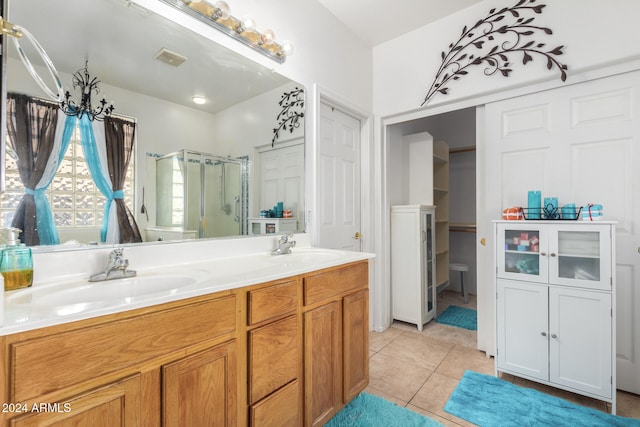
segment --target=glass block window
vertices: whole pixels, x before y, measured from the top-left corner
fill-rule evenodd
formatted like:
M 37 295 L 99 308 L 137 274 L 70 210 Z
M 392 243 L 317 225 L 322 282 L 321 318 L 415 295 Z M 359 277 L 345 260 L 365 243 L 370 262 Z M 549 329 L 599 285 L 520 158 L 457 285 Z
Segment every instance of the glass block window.
M 64 158 L 51 184 L 46 193 L 53 213 L 55 223 L 58 228 L 85 227 L 101 227 L 104 214 L 105 198 L 99 191 L 92 179 L 86 162 L 83 156 L 79 126 L 77 125 Z M 20 179 L 15 154 L 7 141 L 6 146 L 6 191 L 0 195 L 0 220 L 3 228 L 10 226 L 16 209 L 25 190 Z M 132 211 L 133 204 L 134 174 L 135 168 L 133 156 L 128 168 L 124 188 L 125 202 Z

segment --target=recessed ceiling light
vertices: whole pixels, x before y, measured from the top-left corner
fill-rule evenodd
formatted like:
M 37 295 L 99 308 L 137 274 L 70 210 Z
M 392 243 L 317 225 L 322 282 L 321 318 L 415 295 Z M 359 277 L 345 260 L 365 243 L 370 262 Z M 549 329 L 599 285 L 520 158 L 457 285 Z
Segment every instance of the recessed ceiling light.
M 206 103 L 207 101 L 207 99 L 203 96 L 202 96 L 197 95 L 192 97 L 192 101 L 196 104 L 201 105 Z

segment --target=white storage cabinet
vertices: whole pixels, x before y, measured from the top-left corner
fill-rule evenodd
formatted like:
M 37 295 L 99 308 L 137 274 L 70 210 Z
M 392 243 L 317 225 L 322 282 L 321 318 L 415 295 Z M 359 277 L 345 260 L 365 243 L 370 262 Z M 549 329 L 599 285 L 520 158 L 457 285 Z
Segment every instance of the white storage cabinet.
M 297 218 L 249 218 L 249 235 L 277 234 L 287 232 L 295 232 L 297 229 Z
M 615 277 L 613 266 L 615 262 L 615 225 L 611 223 L 586 223 L 578 221 L 498 221 L 495 226 L 497 247 L 496 262 L 496 373 L 504 372 L 609 402 L 615 414 Z
M 435 246 L 435 207 L 420 205 L 400 205 L 391 207 L 391 269 L 392 315 L 393 319 L 416 324 L 419 330 L 423 330 L 423 325 L 435 317 L 436 309 L 436 288 L 435 283 L 436 277 Z

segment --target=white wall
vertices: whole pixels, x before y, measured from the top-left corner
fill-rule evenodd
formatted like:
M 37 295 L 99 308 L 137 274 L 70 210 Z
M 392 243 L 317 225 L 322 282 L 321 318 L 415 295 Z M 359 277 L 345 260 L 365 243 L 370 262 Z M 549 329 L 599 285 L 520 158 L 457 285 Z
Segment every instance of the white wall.
M 282 109 L 278 103 L 284 93 L 302 86 L 296 83 L 290 83 L 241 103 L 220 112 L 216 115 L 214 124 L 217 155 L 234 157 L 247 156 L 253 161 L 255 147 L 271 146 L 274 129 L 278 123 L 276 119 Z M 304 120 L 302 120 L 301 126 L 292 133 L 288 131 L 281 131 L 275 144 L 304 136 Z
M 544 2 L 547 6 L 540 15 L 536 15 L 533 24 L 550 28 L 554 31 L 552 36 L 536 36 L 534 40 L 546 43 L 549 48 L 565 45 L 564 53 L 558 59 L 569 67 L 567 84 L 571 82 L 572 73 L 640 57 L 640 45 L 631 41 L 640 40 L 640 27 L 636 22 L 640 12 L 640 2 L 633 0 L 616 0 L 607 2 L 596 0 L 564 0 Z M 373 48 L 373 70 L 374 112 L 382 117 L 419 109 L 441 62 L 440 51 L 447 50 L 448 44 L 456 41 L 464 25 L 473 25 L 477 20 L 485 17 L 491 8 L 509 6 L 513 3 L 500 0 L 487 0 L 457 13 Z M 507 78 L 497 75 L 487 77 L 483 75 L 484 65 L 468 68 L 469 74 L 449 86 L 449 95 L 436 95 L 425 108 L 467 98 L 551 79 L 561 83 L 557 69 L 550 71 L 545 68 L 546 60 L 536 56 L 532 62 L 523 67 L 520 57 L 514 56 L 511 75 Z

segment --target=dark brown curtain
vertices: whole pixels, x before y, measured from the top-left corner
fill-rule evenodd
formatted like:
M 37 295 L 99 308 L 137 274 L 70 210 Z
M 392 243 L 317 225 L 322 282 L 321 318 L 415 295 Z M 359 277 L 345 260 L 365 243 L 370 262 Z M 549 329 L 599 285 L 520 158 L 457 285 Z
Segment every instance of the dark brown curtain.
M 115 117 L 106 117 L 104 121 L 106 149 L 108 170 L 114 194 L 122 193 L 126 176 L 126 172 L 133 154 L 134 141 L 135 137 L 135 123 Z M 141 235 L 133 214 L 127 207 L 122 197 L 115 196 L 113 201 L 117 207 L 117 214 L 120 237 L 120 243 L 133 243 L 142 241 Z
M 54 147 L 56 126 L 58 118 L 58 106 L 49 102 L 38 100 L 22 94 L 8 93 L 7 98 L 7 135 L 11 146 L 18 157 L 17 161 L 20 177 L 26 189 L 14 216 L 12 227 L 19 228 L 22 232 L 20 237 L 22 242 L 29 246 L 40 245 L 37 229 L 37 222 L 36 207 L 33 192 L 42 177 Z

